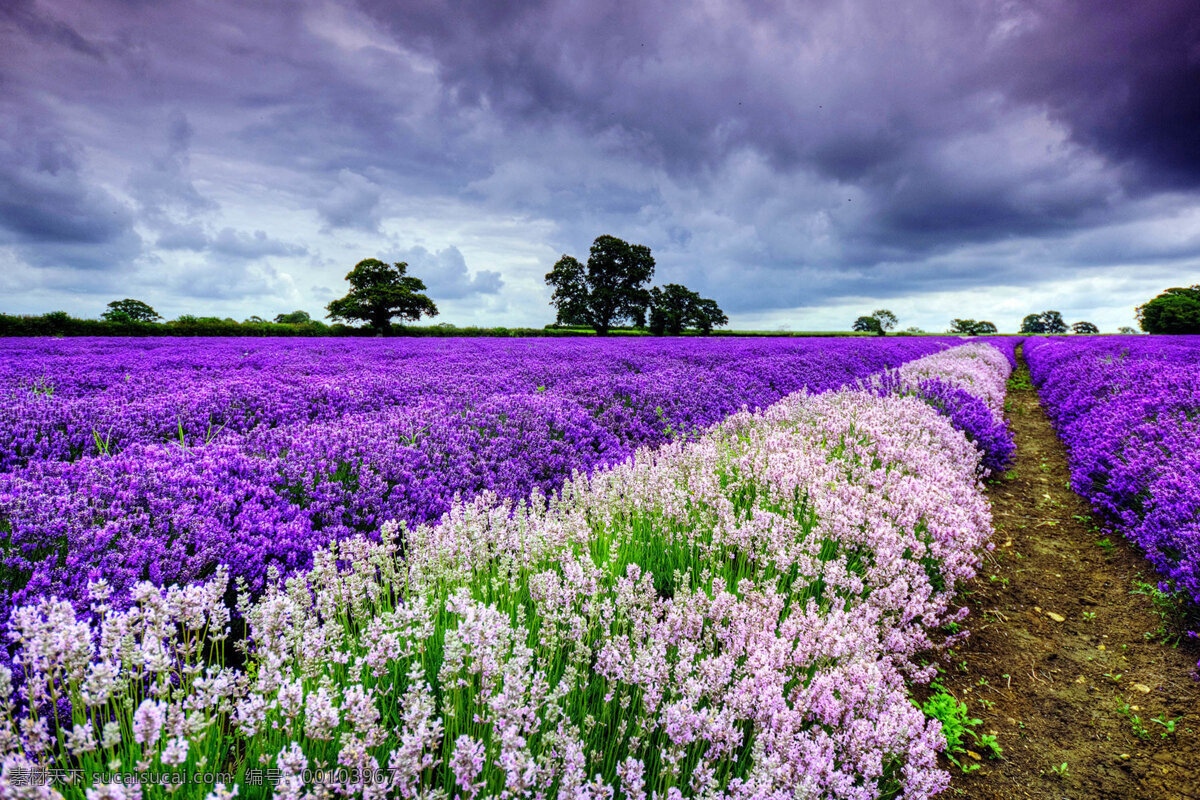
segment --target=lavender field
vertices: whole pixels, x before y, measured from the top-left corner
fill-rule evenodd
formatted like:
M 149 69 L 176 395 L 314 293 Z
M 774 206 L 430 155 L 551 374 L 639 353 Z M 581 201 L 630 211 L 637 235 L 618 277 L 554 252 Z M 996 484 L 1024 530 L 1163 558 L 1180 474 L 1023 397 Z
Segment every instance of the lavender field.
M 1192 604 L 1200 604 L 1200 420 L 1200 337 L 1193 336 L 1029 340 L 1025 348 L 1033 380 L 1071 456 L 1072 487 L 1101 513 L 1103 520 L 1136 543 L 1162 575 L 1161 591 L 1183 594 Z
M 31 342 L 5 345 L 4 470 L 0 485 L 10 669 L 1 667 L 3 787 L 34 769 L 63 771 L 32 796 L 140 797 L 309 796 L 314 787 L 337 796 L 929 797 L 945 786 L 942 724 L 908 699 L 909 688 L 934 674 L 922 657 L 963 612 L 953 603 L 957 585 L 974 575 L 992 532 L 980 479 L 1012 453 L 1001 412 L 1012 349 L 926 339 L 624 342 Z M 113 784 L 122 763 L 127 771 L 215 769 L 225 788 Z
M 233 340 L 161 341 L 9 341 L 0 348 L 0 520 L 4 528 L 4 607 L 55 592 L 85 609 L 87 581 L 105 577 L 121 602 L 138 579 L 162 585 L 208 577 L 221 562 L 259 590 L 271 565 L 285 574 L 310 564 L 312 549 L 359 532 L 375 536 L 383 522 L 429 523 L 446 513 L 456 495 L 468 500 L 485 491 L 510 500 L 557 489 L 568 476 L 619 461 L 641 448 L 699 432 L 744 407 L 759 409 L 794 391 L 833 389 L 948 346 L 940 340 L 924 338 L 888 341 L 828 340 L 616 342 L 520 340 L 422 340 L 346 342 Z

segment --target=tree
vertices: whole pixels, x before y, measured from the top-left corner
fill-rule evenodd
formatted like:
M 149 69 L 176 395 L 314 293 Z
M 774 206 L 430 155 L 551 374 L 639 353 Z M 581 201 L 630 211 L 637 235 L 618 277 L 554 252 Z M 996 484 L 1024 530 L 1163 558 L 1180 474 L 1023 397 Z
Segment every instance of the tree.
M 107 310 L 100 316 L 107 321 L 117 323 L 131 322 L 148 323 L 161 319 L 161 315 L 146 303 L 138 300 L 126 298 L 121 300 L 113 301 L 107 305 Z
M 596 237 L 591 247 L 586 267 L 573 257 L 564 254 L 545 277 L 545 282 L 555 288 L 550 303 L 557 308 L 557 324 L 590 326 L 600 335 L 606 335 L 612 327 L 628 320 L 644 327 L 650 294 L 644 287 L 653 274 L 655 265 L 650 249 L 643 245 L 633 245 L 610 235 Z
M 972 319 L 957 319 L 952 319 L 948 333 L 957 334 L 974 335 L 976 321 Z
M 1200 334 L 1200 284 L 1185 288 L 1169 288 L 1156 297 L 1135 309 L 1142 331 L 1153 334 Z
M 1118 328 L 1118 333 L 1124 335 L 1136 335 L 1137 332 L 1136 329 L 1130 326 L 1122 326 Z
M 989 335 L 997 333 L 997 328 L 991 321 L 978 321 L 971 319 L 952 319 L 950 328 L 948 332 L 952 334 L 961 334 L 971 336 Z
M 1074 323 L 1071 327 L 1074 334 L 1095 334 L 1099 333 L 1098 327 L 1089 321 L 1081 321 Z
M 313 321 L 307 311 L 297 310 L 290 313 L 280 314 L 274 318 L 274 322 L 278 324 L 307 324 Z
M 400 262 L 390 265 L 375 259 L 366 259 L 359 262 L 346 276 L 352 288 L 345 297 L 331 301 L 326 307 L 329 319 L 367 322 L 372 328 L 385 333 L 390 330 L 393 317 L 408 321 L 415 321 L 424 315 L 437 316 L 438 310 L 433 301 L 424 293 L 426 286 L 420 279 L 406 275 L 408 263 Z
M 1051 310 L 1036 314 L 1027 315 L 1023 320 L 1020 332 L 1026 334 L 1062 334 L 1069 330 L 1060 312 Z
M 1059 311 L 1044 311 L 1041 315 L 1046 334 L 1062 334 L 1067 332 L 1068 327 Z
M 1040 314 L 1029 314 L 1023 319 L 1020 331 L 1023 334 L 1042 334 L 1046 332 L 1045 328 L 1045 324 Z
M 911 326 L 905 329 L 905 333 L 914 334 L 921 334 L 926 332 L 918 326 Z
M 729 320 L 713 299 L 701 298 L 698 304 L 696 321 L 698 329 L 705 335 L 710 334 L 713 328 L 727 325 Z
M 872 316 L 879 322 L 882 331 L 886 331 L 894 329 L 898 321 L 897 317 L 890 310 L 884 309 L 879 309 L 872 312 Z
M 650 290 L 649 309 L 649 327 L 651 332 L 657 335 L 667 333 L 678 336 L 684 329 L 695 328 L 706 334 L 710 333 L 714 326 L 727 324 L 728 320 L 714 300 L 707 299 L 679 284 L 667 284 L 662 287 L 655 287 Z
M 874 333 L 881 336 L 884 335 L 884 331 L 879 320 L 873 316 L 860 316 L 853 324 L 852 329 L 857 332 L 863 332 Z

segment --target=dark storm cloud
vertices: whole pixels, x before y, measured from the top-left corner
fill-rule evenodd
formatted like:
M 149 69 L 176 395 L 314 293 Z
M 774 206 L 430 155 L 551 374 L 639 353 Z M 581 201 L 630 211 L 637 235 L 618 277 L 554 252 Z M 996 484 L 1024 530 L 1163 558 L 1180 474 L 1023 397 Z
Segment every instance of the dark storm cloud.
M 85 171 L 77 146 L 53 132 L 32 125 L 6 124 L 0 137 L 0 241 L 15 246 L 28 262 L 37 266 L 51 265 L 93 269 L 121 267 L 140 252 L 141 240 L 133 229 L 134 217 L 131 209 L 105 189 L 93 183 Z
M 421 46 L 438 62 L 456 104 L 498 110 L 510 126 L 548 127 L 564 121 L 589 135 L 623 132 L 620 156 L 661 167 L 683 181 L 703 181 L 741 150 L 750 148 L 794 183 L 822 180 L 851 189 L 872 213 L 844 234 L 850 261 L 925 254 L 966 242 L 1066 231 L 1113 212 L 1123 181 L 1138 182 L 1141 168 L 1163 168 L 1180 180 L 1200 161 L 1198 7 L 1182 0 L 1155 0 L 1149 14 L 1114 0 L 1092 16 L 1093 3 L 1002 2 L 975 4 L 734 3 L 678 6 L 669 14 L 650 4 L 462 3 L 452 18 L 438 2 L 391 3 L 363 0 L 362 5 L 403 41 Z M 1097 177 L 1086 147 L 1103 157 L 1137 159 L 1128 174 Z M 1066 141 L 1056 141 L 1057 131 L 1033 128 L 1042 112 L 1065 127 Z M 1005 129 L 1024 118 L 1030 129 Z M 956 160 L 955 149 L 976 151 Z
M 37 8 L 34 0 L 6 0 L 5 4 L 0 4 L 0 21 L 23 30 L 33 38 L 47 43 L 64 45 L 77 52 L 99 60 L 104 58 L 101 50 L 72 27 L 44 10 Z
M 495 220 L 530 233 L 537 251 L 583 253 L 594 236 L 609 232 L 654 248 L 661 279 L 683 282 L 741 312 L 811 305 L 833 298 L 995 285 L 1028 285 L 1114 263 L 1195 259 L 1200 181 L 1200 14 L 1194 0 L 986 0 L 978 3 L 763 0 L 686 4 L 405 0 L 302 0 L 286 5 L 237 0 L 219 4 L 19 1 L 0 10 L 0 119 L 27 121 L 0 127 L 0 239 L 27 265 L 124 269 L 135 260 L 172 291 L 206 297 L 288 296 L 297 281 L 308 295 L 331 280 L 319 264 L 351 262 L 347 252 L 382 252 L 413 240 L 436 243 L 400 252 L 437 297 L 466 299 L 499 294 L 514 308 L 544 303 L 540 277 L 551 261 L 502 281 L 498 270 L 469 270 L 457 245 L 496 233 Z
M 1014 36 L 1014 45 L 997 74 L 1008 76 L 1012 99 L 1046 104 L 1055 118 L 1068 125 L 1075 139 L 1119 161 L 1133 162 L 1140 178 L 1153 185 L 1194 187 L 1200 185 L 1200 5 L 1186 0 L 1147 0 L 1133 4 L 1119 0 L 1073 0 L 1030 4 L 1027 19 Z

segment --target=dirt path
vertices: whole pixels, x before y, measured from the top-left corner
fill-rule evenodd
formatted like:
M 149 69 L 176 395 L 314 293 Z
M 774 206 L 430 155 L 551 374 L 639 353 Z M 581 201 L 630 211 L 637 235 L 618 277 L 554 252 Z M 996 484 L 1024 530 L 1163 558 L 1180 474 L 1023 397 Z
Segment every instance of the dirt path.
M 1089 521 L 1087 504 L 1069 489 L 1066 453 L 1029 385 L 1024 360 L 1020 360 L 1009 393 L 1009 418 L 1017 445 L 1017 466 L 991 488 L 998 546 L 968 592 L 970 638 L 945 658 L 943 682 L 982 722 L 980 733 L 995 733 L 1004 751 L 1003 760 L 965 758 L 980 768 L 968 774 L 956 773 L 947 796 L 986 800 L 1118 798 L 1122 800 L 1200 800 L 1200 685 L 1192 677 L 1200 651 L 1191 641 L 1175 647 L 1163 643 L 1171 626 L 1149 595 L 1131 593 L 1139 579 L 1154 584 L 1152 568 L 1119 537 L 1107 538 Z

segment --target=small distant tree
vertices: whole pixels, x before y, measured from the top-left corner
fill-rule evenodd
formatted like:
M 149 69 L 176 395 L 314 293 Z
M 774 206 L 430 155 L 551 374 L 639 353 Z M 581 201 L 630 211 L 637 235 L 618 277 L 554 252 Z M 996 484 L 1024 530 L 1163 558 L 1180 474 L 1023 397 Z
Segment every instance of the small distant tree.
M 244 320 L 245 323 L 250 324 L 265 324 L 266 320 L 260 316 L 256 315 L 252 315 Z
M 1200 334 L 1200 284 L 1185 288 L 1170 288 L 1146 303 L 1136 308 L 1137 317 L 1143 331 L 1153 334 Z
M 297 310 L 292 312 L 277 315 L 274 319 L 274 322 L 280 324 L 307 324 L 312 322 L 312 319 L 308 312 L 301 310 Z
M 972 319 L 957 319 L 952 319 L 948 333 L 954 334 L 973 335 L 977 321 Z
M 1059 311 L 1044 311 L 1041 315 L 1046 334 L 1062 334 L 1068 332 L 1068 327 Z
M 1068 327 L 1059 311 L 1048 310 L 1041 313 L 1027 315 L 1022 322 L 1021 333 L 1030 334 L 1060 334 L 1068 332 Z
M 917 334 L 926 333 L 923 329 L 917 326 L 911 326 L 907 328 L 903 332 L 913 334 Z
M 426 286 L 420 279 L 407 275 L 407 263 L 399 262 L 389 265 L 376 259 L 365 259 L 357 264 L 345 277 L 351 285 L 351 291 L 344 297 L 330 302 L 326 307 L 330 319 L 350 322 L 359 321 L 367 323 L 382 334 L 390 331 L 393 318 L 413 322 L 424 315 L 437 316 L 438 310 L 433 301 L 424 293 Z
M 1083 334 L 1087 335 L 1100 333 L 1098 327 L 1089 321 L 1080 321 L 1071 325 L 1071 330 L 1076 334 Z
M 555 288 L 550 303 L 557 309 L 557 324 L 590 326 L 600 335 L 605 335 L 614 327 L 626 320 L 639 327 L 645 326 L 650 293 L 644 286 L 653 275 L 655 264 L 649 248 L 643 245 L 632 245 L 614 236 L 604 235 L 596 238 L 592 244 L 586 266 L 572 256 L 564 255 L 545 276 L 545 282 Z
M 997 333 L 997 328 L 991 321 L 978 321 L 971 319 L 953 319 L 948 333 L 973 336 L 990 335 Z
M 1045 324 L 1040 314 L 1029 314 L 1024 318 L 1020 329 L 1020 333 L 1025 334 L 1042 334 L 1046 332 L 1045 328 Z
M 723 327 L 729 323 L 728 318 L 713 299 L 701 298 L 697 305 L 697 309 L 695 321 L 698 329 L 705 335 L 709 334 L 714 327 Z
M 107 310 L 101 314 L 102 319 L 113 323 L 130 322 L 146 323 L 160 320 L 161 316 L 151 306 L 141 301 L 127 298 L 110 302 L 107 306 Z
M 694 328 L 705 334 L 710 333 L 713 327 L 727 324 L 728 320 L 714 300 L 707 299 L 679 284 L 667 284 L 662 287 L 655 287 L 650 290 L 649 311 L 649 330 L 658 336 L 667 333 L 678 336 L 685 329 Z
M 861 316 L 854 321 L 852 329 L 857 332 L 862 332 L 873 333 L 880 336 L 884 335 L 884 331 L 880 322 L 875 316 Z
M 1130 326 L 1122 326 L 1118 328 L 1118 333 L 1124 335 L 1137 335 L 1137 330 Z
M 872 316 L 879 322 L 881 330 L 885 332 L 894 329 L 897 324 L 898 320 L 895 314 L 889 310 L 885 309 L 878 309 L 872 312 Z

